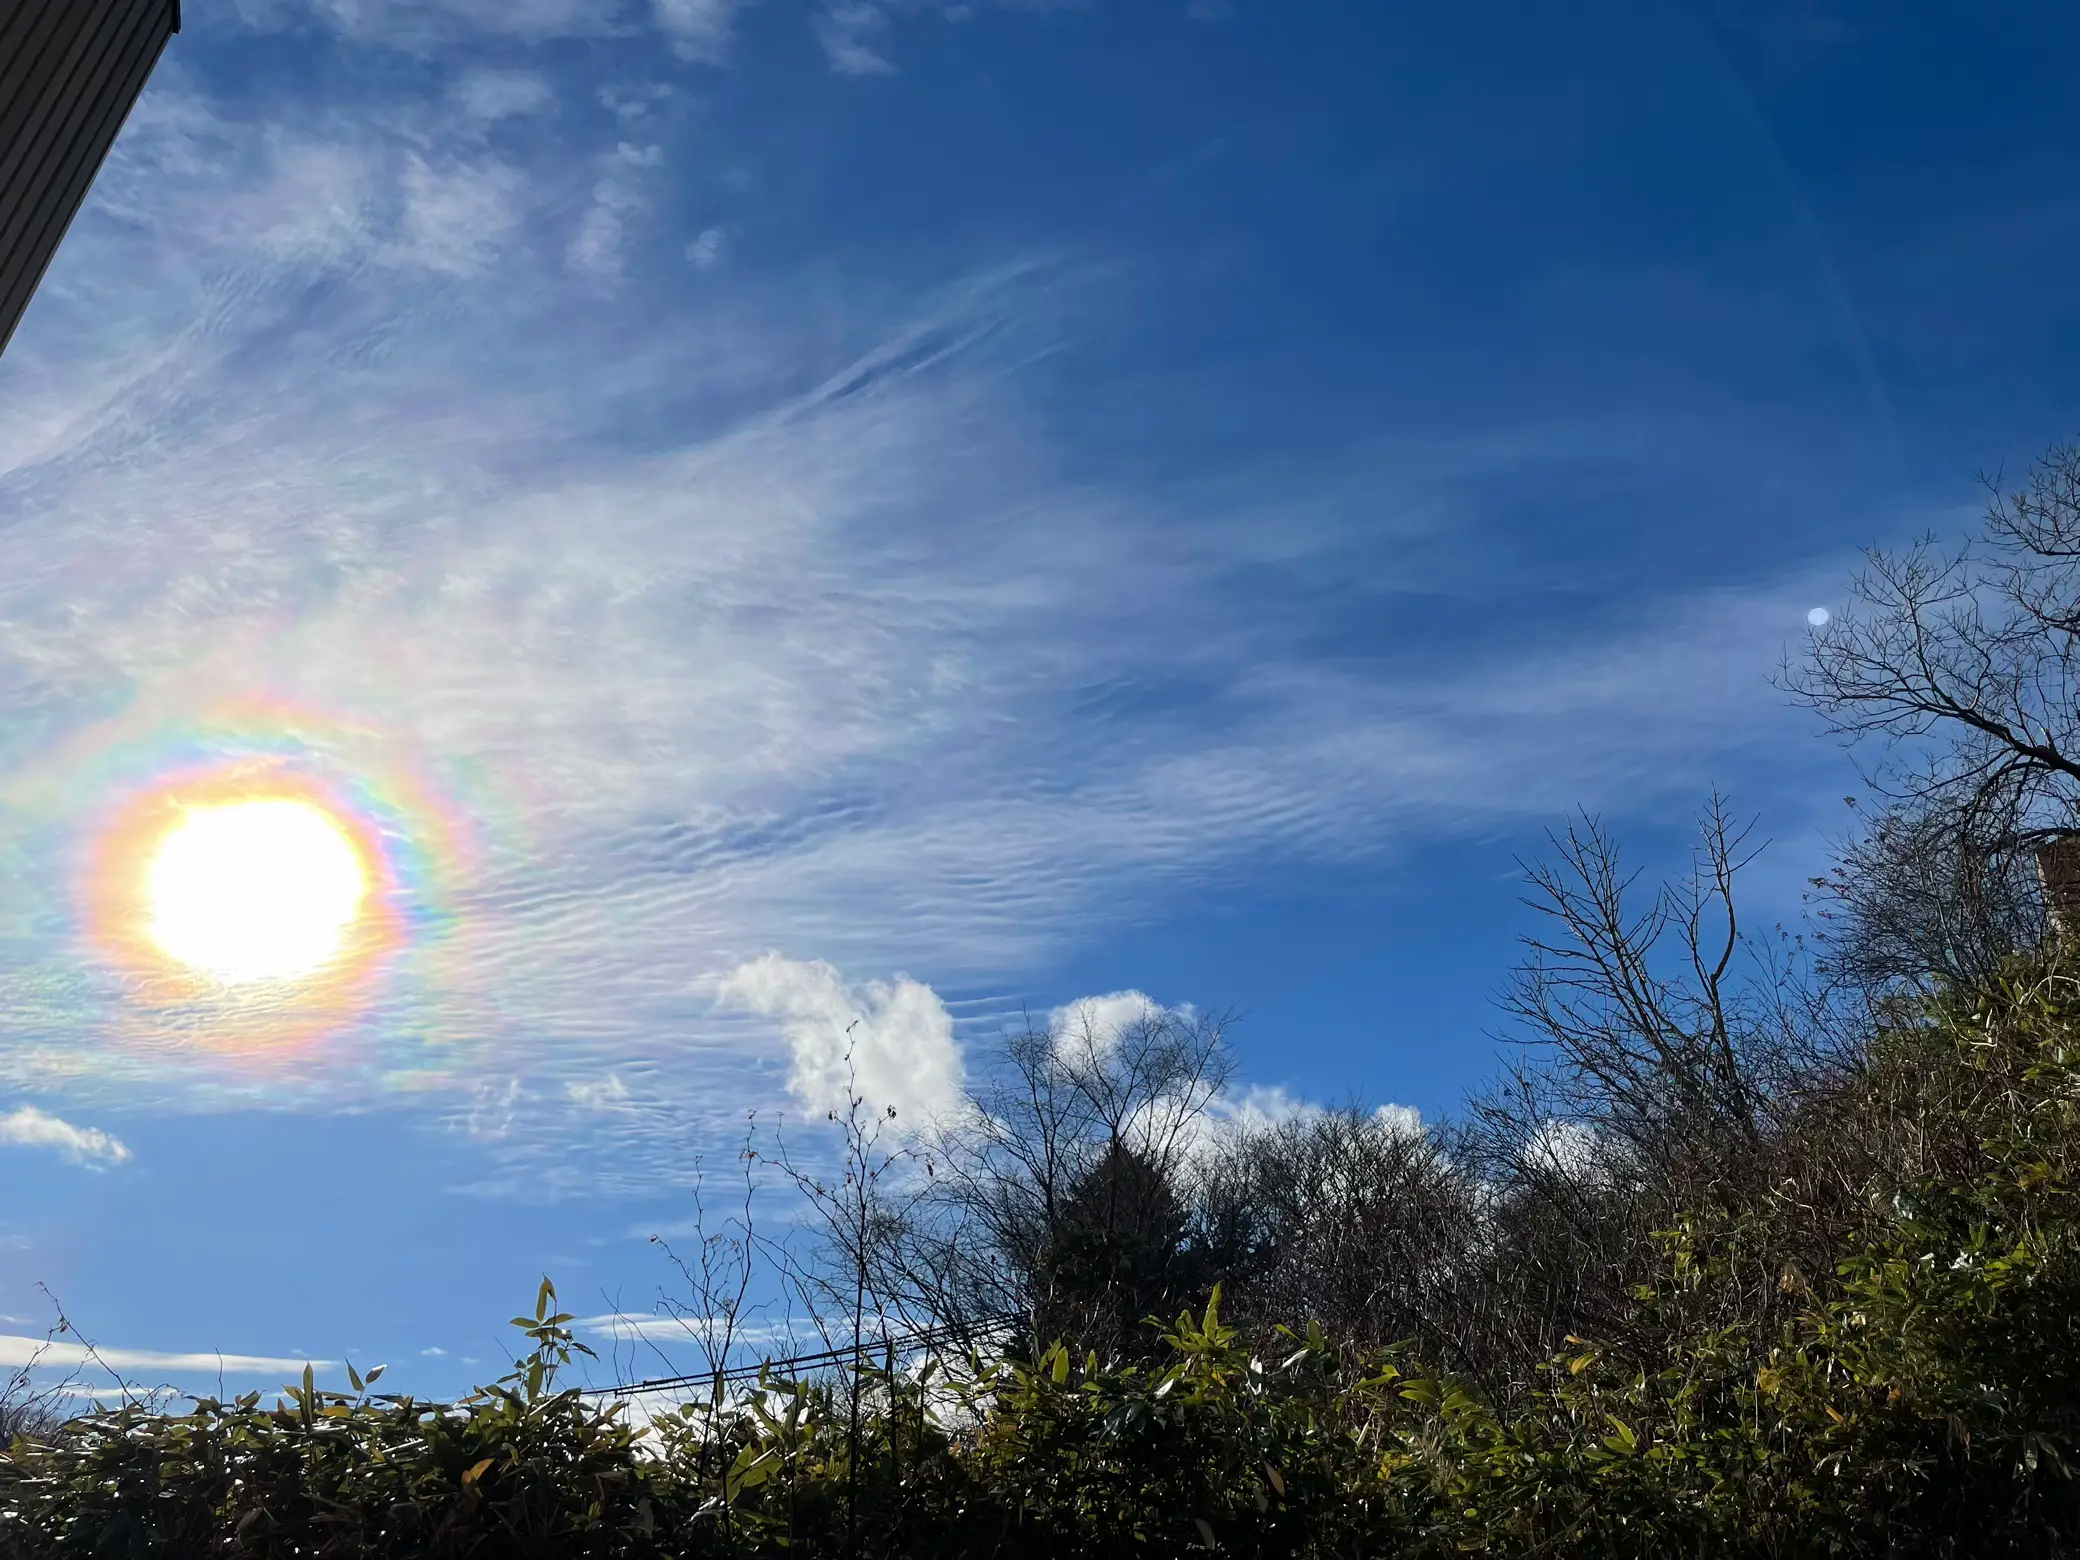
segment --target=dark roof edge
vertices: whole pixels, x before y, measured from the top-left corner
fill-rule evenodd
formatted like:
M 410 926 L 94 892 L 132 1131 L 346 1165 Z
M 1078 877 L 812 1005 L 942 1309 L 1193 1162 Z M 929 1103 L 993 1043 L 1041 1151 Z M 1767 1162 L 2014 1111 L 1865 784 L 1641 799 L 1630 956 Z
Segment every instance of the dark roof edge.
M 171 32 L 177 34 L 181 31 L 182 19 L 181 0 L 171 0 L 172 19 Z

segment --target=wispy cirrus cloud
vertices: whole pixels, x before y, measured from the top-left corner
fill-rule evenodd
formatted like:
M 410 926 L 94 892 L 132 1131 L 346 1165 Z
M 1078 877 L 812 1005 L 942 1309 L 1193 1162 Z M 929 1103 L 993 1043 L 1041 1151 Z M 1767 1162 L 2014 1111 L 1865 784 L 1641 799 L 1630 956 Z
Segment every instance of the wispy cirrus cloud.
M 266 29 L 316 25 L 351 39 L 376 42 L 399 48 L 425 48 L 461 33 L 486 32 L 532 41 L 568 37 L 601 36 L 629 26 L 630 6 L 622 0 L 236 0 L 235 15 L 248 26 Z
M 195 1374 L 268 1375 L 300 1373 L 307 1364 L 319 1369 L 331 1368 L 333 1361 L 203 1351 L 166 1351 L 82 1344 L 74 1341 L 0 1333 L 0 1367 L 63 1370 L 104 1367 L 119 1371 L 144 1370 Z
M 737 16 L 758 0 L 237 0 L 236 15 L 246 26 L 263 30 L 316 26 L 353 42 L 403 50 L 425 51 L 475 37 L 503 38 L 528 43 L 575 38 L 661 38 L 680 60 L 712 67 L 728 61 Z
M 483 126 L 534 135 L 550 103 L 521 77 L 467 76 L 435 102 L 341 101 L 292 132 L 180 86 L 147 102 L 4 368 L 11 415 L 0 441 L 0 1020 L 0 1078 L 107 1099 L 144 1086 L 179 1103 L 390 1101 L 575 1182 L 634 1186 L 685 1173 L 685 1142 L 787 1092 L 827 1099 L 837 1010 L 910 1013 L 891 1052 L 922 1108 L 959 1078 L 938 1017 L 857 984 L 857 973 L 913 969 L 938 992 L 985 995 L 1164 895 L 1212 889 L 1258 860 L 1380 860 L 1412 837 L 1552 814 L 1586 794 L 1684 793 L 1782 714 L 1762 678 L 1812 596 L 1804 580 L 1640 602 L 1620 629 L 1475 633 L 1513 588 L 1492 552 L 1473 570 L 1451 535 L 1542 433 L 1513 428 L 1462 452 L 1415 437 L 1276 484 L 1218 466 L 1110 479 L 1067 472 L 1038 380 L 1051 351 L 1090 326 L 1117 274 L 1042 255 L 890 297 L 732 264 L 670 288 L 712 228 L 678 232 L 643 180 L 689 148 L 604 132 L 597 145 L 492 147 Z M 336 1035 L 255 1065 L 247 1042 L 278 1018 L 266 1009 L 195 1010 L 139 1033 L 126 986 L 99 963 L 80 908 L 32 885 L 71 882 L 123 755 L 261 694 L 315 712 L 298 738 L 342 769 L 415 773 L 471 834 L 426 889 L 425 936 Z M 1381 646 L 1367 623 L 1447 597 L 1466 627 Z M 607 25 L 597 8 L 539 5 L 513 26 Z M 378 10 L 333 7 L 326 24 L 365 32 Z M 587 235 L 610 179 L 617 230 Z M 1563 441 L 1601 451 L 1593 423 Z

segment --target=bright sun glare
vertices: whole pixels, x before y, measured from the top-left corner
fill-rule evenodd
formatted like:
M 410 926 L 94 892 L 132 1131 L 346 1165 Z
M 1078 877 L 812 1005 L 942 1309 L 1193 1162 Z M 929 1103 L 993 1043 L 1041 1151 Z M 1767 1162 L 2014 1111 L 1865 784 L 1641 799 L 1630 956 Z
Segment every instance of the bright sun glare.
M 146 892 L 151 940 L 171 959 L 229 983 L 287 979 L 314 973 L 339 955 L 361 914 L 368 884 L 362 858 L 344 827 L 319 805 L 290 798 L 256 798 L 188 808 L 158 842 L 147 871 Z

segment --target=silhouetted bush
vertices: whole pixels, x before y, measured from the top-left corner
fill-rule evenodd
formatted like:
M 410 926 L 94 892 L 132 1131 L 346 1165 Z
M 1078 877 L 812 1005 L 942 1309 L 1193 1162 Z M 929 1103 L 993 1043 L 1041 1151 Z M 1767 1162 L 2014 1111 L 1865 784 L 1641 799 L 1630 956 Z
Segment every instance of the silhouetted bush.
M 251 1397 L 170 1416 L 135 1407 L 90 1415 L 16 1443 L 0 1458 L 0 1547 L 21 1560 L 117 1555 L 290 1557 L 1238 1554 L 1257 1556 L 2054 1555 L 2080 1544 L 2074 1472 L 2080 1449 L 2080 981 L 2051 954 L 2017 963 L 1983 991 L 1949 993 L 1871 1040 L 1865 1058 L 1773 1116 L 1756 1137 L 1770 1176 L 1745 1176 L 1666 1222 L 1610 1336 L 1578 1334 L 1506 1395 L 1425 1363 L 1417 1348 L 1342 1339 L 1320 1324 L 1237 1327 L 1214 1303 L 1165 1327 L 1141 1360 L 1052 1347 L 1029 1359 L 970 1356 L 891 1376 L 864 1366 L 852 1386 L 868 1409 L 855 1432 L 831 1383 L 769 1379 L 716 1414 L 703 1402 L 636 1428 L 558 1381 L 576 1346 L 546 1284 L 524 1327 L 531 1349 L 501 1383 L 453 1406 L 297 1384 L 274 1409 Z M 1341 1153 L 1348 1120 L 1306 1153 Z

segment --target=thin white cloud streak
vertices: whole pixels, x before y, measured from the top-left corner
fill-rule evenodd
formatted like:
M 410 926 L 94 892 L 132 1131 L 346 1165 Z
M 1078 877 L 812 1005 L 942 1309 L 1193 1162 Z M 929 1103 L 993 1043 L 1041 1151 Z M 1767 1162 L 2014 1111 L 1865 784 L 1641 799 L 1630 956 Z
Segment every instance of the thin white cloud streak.
M 731 62 L 739 20 L 758 0 L 233 0 L 233 13 L 244 26 L 264 31 L 313 24 L 354 43 L 418 52 L 488 37 L 539 43 L 559 38 L 660 37 L 679 60 L 703 67 L 725 67 Z M 977 4 L 949 7 L 920 4 L 918 0 L 822 0 L 809 11 L 809 24 L 835 74 L 853 76 L 887 75 L 896 69 L 893 48 L 897 16 L 967 17 L 977 8 L 1037 11 L 1065 8 L 1078 0 L 977 0 Z
M 460 36 L 484 32 L 532 41 L 569 37 L 608 36 L 623 27 L 623 0 L 234 0 L 233 9 L 243 24 L 266 31 L 311 21 L 348 39 L 404 49 L 423 49 Z
M 173 1352 L 97 1346 L 13 1334 L 0 1334 L 0 1367 L 17 1368 L 36 1367 L 55 1370 L 106 1367 L 115 1370 L 139 1370 L 250 1375 L 301 1372 L 307 1364 L 317 1370 L 331 1369 L 333 1361 L 194 1351 Z
M 567 38 L 661 37 L 680 60 L 707 66 L 726 65 L 734 39 L 735 21 L 756 0 L 234 0 L 233 11 L 246 26 L 266 31 L 311 22 L 349 41 L 395 49 L 421 51 L 489 36 L 535 43 Z
M 829 1098 L 828 984 L 718 1006 L 728 975 L 777 947 L 802 969 L 918 970 L 941 990 L 1004 985 L 1179 888 L 1212 891 L 1260 863 L 1377 859 L 1412 837 L 1699 789 L 1727 753 L 1786 726 L 1764 676 L 1814 593 L 1810 580 L 1640 604 L 1632 627 L 1483 649 L 1480 633 L 1356 661 L 1307 655 L 1313 600 L 1277 589 L 1341 510 L 1310 489 L 1223 511 L 1206 491 L 1072 483 L 1017 391 L 1019 370 L 1074 324 L 1079 287 L 1058 266 L 1009 266 L 891 314 L 728 267 L 662 305 L 632 247 L 617 252 L 622 298 L 575 296 L 563 269 L 602 157 L 637 189 L 648 151 L 593 150 L 512 181 L 482 148 L 467 105 L 419 110 L 406 146 L 380 103 L 334 117 L 324 135 L 230 122 L 199 98 L 162 94 L 146 105 L 1 371 L 11 413 L 0 446 L 0 786 L 0 1020 L 0 1080 L 110 1097 L 147 1085 L 172 1103 L 416 1101 L 547 1176 L 633 1187 L 684 1172 L 686 1143 L 796 1084 Z M 321 713 L 307 740 L 339 766 L 417 771 L 475 825 L 479 847 L 439 885 L 447 932 L 415 949 L 349 1035 L 261 1070 L 224 1058 L 212 1038 L 272 1015 L 218 1011 L 138 1034 L 121 988 L 45 894 L 91 824 L 102 755 L 263 692 Z M 1340 567 L 1392 612 L 1400 565 L 1362 556 Z M 1375 501 L 1401 477 L 1391 455 L 1335 480 Z M 603 1077 L 626 1089 L 600 1131 Z M 823 1035 L 809 1066 L 789 1025 Z M 685 234 L 662 250 L 683 279 Z
M 752 1349 L 782 1345 L 792 1346 L 806 1332 L 811 1331 L 811 1324 L 745 1318 L 675 1316 L 666 1314 L 613 1312 L 582 1318 L 573 1323 L 575 1329 L 592 1336 L 617 1340 L 684 1344 L 692 1348 L 711 1336 L 718 1340 L 724 1331 L 731 1332 L 733 1348 Z
M 17 1147 L 53 1150 L 74 1163 L 103 1169 L 126 1162 L 132 1157 L 130 1149 L 119 1140 L 101 1129 L 76 1125 L 31 1106 L 22 1106 L 0 1118 L 0 1143 Z

